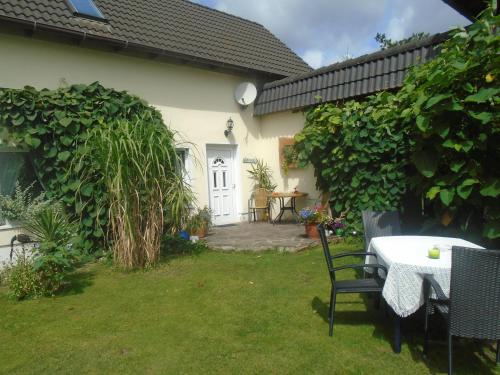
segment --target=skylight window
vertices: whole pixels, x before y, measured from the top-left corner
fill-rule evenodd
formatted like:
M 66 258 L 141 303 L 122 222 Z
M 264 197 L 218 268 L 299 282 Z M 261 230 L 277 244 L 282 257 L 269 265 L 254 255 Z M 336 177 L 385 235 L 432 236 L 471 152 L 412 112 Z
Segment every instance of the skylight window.
M 93 0 L 67 0 L 73 11 L 75 15 L 82 17 L 103 21 L 106 20 L 104 16 L 97 6 L 95 5 Z

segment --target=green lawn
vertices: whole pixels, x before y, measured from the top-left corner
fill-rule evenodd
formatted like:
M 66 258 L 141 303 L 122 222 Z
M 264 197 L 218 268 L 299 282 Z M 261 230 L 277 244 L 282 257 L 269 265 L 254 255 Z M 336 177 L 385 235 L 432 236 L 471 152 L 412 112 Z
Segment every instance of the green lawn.
M 424 361 L 421 354 L 422 332 L 421 322 L 416 318 L 403 325 L 405 336 L 401 355 L 394 354 L 391 347 L 392 325 L 381 311 L 374 310 L 372 300 L 355 295 L 339 296 L 334 338 L 329 338 L 326 316 L 329 293 L 329 280 L 320 248 L 295 254 L 267 253 L 259 254 L 206 252 L 198 256 L 188 256 L 170 259 L 156 269 L 146 272 L 123 273 L 101 264 L 87 265 L 74 276 L 75 289 L 54 298 L 17 302 L 7 299 L 5 288 L 0 290 L 0 373 L 39 374 L 75 373 L 106 374 L 136 373 L 147 374 L 435 374 L 446 372 L 446 346 L 440 341 L 432 343 L 430 361 Z M 458 342 L 455 353 L 456 374 L 495 374 L 492 350 L 473 342 Z M 349 250 L 346 245 L 336 247 L 335 251 Z M 347 271 L 346 277 L 354 276 Z

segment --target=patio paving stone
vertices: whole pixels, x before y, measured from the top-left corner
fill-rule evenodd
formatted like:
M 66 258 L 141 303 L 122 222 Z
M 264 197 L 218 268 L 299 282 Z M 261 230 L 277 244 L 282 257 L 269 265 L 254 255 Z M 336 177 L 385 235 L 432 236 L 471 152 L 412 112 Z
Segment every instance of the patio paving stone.
M 304 225 L 291 223 L 274 225 L 266 222 L 256 222 L 252 223 L 242 223 L 234 225 L 213 227 L 205 239 L 210 247 L 217 250 L 238 251 L 253 251 L 274 250 L 290 252 L 296 252 L 320 244 L 319 240 L 308 239 L 305 235 Z

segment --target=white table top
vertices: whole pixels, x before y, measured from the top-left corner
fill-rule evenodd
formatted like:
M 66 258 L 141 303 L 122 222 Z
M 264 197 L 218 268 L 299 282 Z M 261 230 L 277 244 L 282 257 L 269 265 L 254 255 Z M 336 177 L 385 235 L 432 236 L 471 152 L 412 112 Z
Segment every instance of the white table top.
M 383 291 L 383 297 L 399 316 L 407 316 L 415 312 L 424 303 L 422 287 L 423 283 L 422 274 L 433 274 L 445 293 L 449 294 L 449 289 L 451 269 L 451 246 L 459 246 L 481 248 L 480 246 L 459 238 L 422 236 L 387 236 L 373 238 L 368 247 L 368 251 L 377 253 L 379 263 L 387 267 L 388 271 Z M 441 248 L 440 259 L 432 259 L 428 257 L 428 250 L 434 247 L 434 244 Z M 376 263 L 375 257 L 368 256 L 365 263 Z

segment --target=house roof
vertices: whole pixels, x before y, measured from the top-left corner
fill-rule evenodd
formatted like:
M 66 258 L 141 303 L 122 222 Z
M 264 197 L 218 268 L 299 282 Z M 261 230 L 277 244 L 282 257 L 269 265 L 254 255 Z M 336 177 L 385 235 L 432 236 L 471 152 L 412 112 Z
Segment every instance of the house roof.
M 425 62 L 434 57 L 437 52 L 437 46 L 449 36 L 446 32 L 423 39 L 373 53 L 321 68 L 305 74 L 301 74 L 266 84 L 256 101 L 254 115 L 262 115 L 277 112 L 301 109 L 318 103 L 335 101 L 368 95 L 378 91 L 398 88 L 402 86 L 404 78 L 411 67 Z
M 472 21 L 488 6 L 488 0 L 443 0 L 446 4 L 453 8 L 465 17 Z
M 281 41 L 260 24 L 253 22 L 184 0 L 93 0 L 106 19 L 106 23 L 74 16 L 66 0 L 0 0 L 0 20 L 9 21 L 39 30 L 48 30 L 94 40 L 118 44 L 123 48 L 137 48 L 164 56 L 170 56 L 200 63 L 265 73 L 279 77 L 283 77 L 310 71 L 310 67 Z

